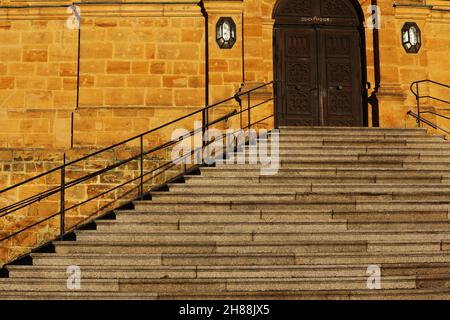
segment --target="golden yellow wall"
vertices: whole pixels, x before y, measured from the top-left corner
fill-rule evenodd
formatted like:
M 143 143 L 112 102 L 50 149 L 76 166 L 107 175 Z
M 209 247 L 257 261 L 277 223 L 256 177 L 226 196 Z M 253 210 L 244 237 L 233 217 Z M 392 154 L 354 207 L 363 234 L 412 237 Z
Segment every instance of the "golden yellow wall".
M 71 15 L 66 8 L 0 9 L 0 147 L 49 147 L 68 148 L 70 143 L 70 113 L 74 113 L 74 141 L 77 146 L 95 146 L 108 145 L 126 136 L 130 136 L 203 106 L 205 101 L 204 58 L 204 19 L 197 5 L 81 5 L 80 62 L 78 66 L 78 31 L 66 28 L 66 21 Z M 413 106 L 414 100 L 407 87 L 413 80 L 429 78 L 448 83 L 449 13 L 448 1 L 433 1 L 434 6 L 400 6 L 411 1 L 396 1 L 399 5 L 394 8 L 392 0 L 379 0 L 382 16 L 380 36 L 382 82 L 379 94 L 382 126 L 402 127 L 414 124 L 406 119 L 406 111 Z M 217 1 L 204 1 L 209 14 L 210 82 L 210 104 L 233 95 L 244 80 L 246 88 L 272 80 L 273 76 L 272 31 L 273 27 L 272 12 L 276 0 Z M 238 42 L 232 50 L 220 50 L 215 42 L 215 24 L 220 16 L 232 16 L 237 25 Z M 406 54 L 401 46 L 400 30 L 405 21 L 416 21 L 422 29 L 423 46 L 419 54 Z M 366 28 L 369 83 L 374 84 L 373 67 L 372 32 Z M 79 101 L 77 109 L 77 71 L 80 67 Z M 368 18 L 367 8 L 371 1 L 361 1 L 363 10 Z M 49 1 L 41 4 L 54 5 L 69 2 Z M 2 5 L 21 5 L 17 2 L 1 1 Z M 243 25 L 245 42 L 242 49 L 242 29 Z M 244 76 L 242 55 L 244 51 L 245 57 Z
M 405 115 L 408 110 L 416 110 L 416 103 L 414 97 L 409 91 L 409 87 L 412 82 L 418 80 L 429 79 L 450 84 L 450 76 L 448 72 L 450 68 L 450 1 L 427 1 L 423 5 L 413 6 L 404 6 L 398 5 L 395 9 L 385 4 L 383 11 L 390 15 L 383 14 L 383 27 L 380 31 L 382 85 L 381 90 L 381 121 L 382 125 L 400 127 L 416 125 L 412 119 L 408 119 Z M 416 22 L 421 29 L 423 43 L 419 54 L 407 54 L 400 45 L 400 31 L 404 23 L 409 21 Z M 443 92 L 449 100 L 449 92 Z M 411 3 L 411 1 L 403 1 L 403 3 Z M 423 89 L 428 90 L 427 85 Z M 431 92 L 435 89 L 430 87 Z
M 66 19 L 70 16 L 65 8 L 25 9 L 0 9 L 0 75 L 0 147 L 59 147 L 68 148 L 70 144 L 70 114 L 74 112 L 74 145 L 89 146 L 105 146 L 146 130 L 163 121 L 168 121 L 204 106 L 204 20 L 197 5 L 171 6 L 153 5 L 81 6 L 81 17 L 80 53 L 78 65 L 78 30 L 71 30 L 66 27 Z M 77 108 L 77 70 L 79 66 L 79 102 Z
M 120 166 L 111 171 L 96 176 L 86 181 L 69 188 L 65 191 L 65 208 L 70 209 L 65 212 L 65 226 L 67 231 L 71 230 L 75 225 L 114 209 L 127 202 L 135 199 L 139 196 L 138 179 L 118 188 L 116 187 L 139 176 L 139 160 L 134 160 Z M 52 152 L 41 150 L 8 149 L 0 152 L 0 182 L 1 186 L 13 185 L 47 171 L 62 163 L 62 150 L 56 150 Z M 45 221 L 6 240 L 0 242 L 0 266 L 37 246 L 47 242 L 59 236 L 60 216 L 57 215 Z M 4 216 L 0 220 L 0 239 L 60 212 L 60 194 L 57 193 L 30 205 Z M 85 176 L 107 166 L 129 158 L 139 153 L 139 149 L 123 145 L 83 161 L 67 166 L 65 173 L 66 183 Z M 0 197 L 0 209 L 16 202 L 59 186 L 61 180 L 60 169 L 19 187 L 2 193 Z M 162 159 L 169 159 L 170 151 L 165 150 L 149 155 L 144 161 L 144 172 L 156 171 L 144 177 L 144 184 L 145 190 L 153 186 L 164 182 L 180 173 L 182 167 L 175 165 L 167 166 L 166 170 L 156 170 L 154 169 L 168 162 Z M 74 148 L 67 155 L 67 161 L 71 161 L 93 152 L 92 148 Z M 93 200 L 83 204 L 88 198 Z M 108 193 L 99 196 L 103 191 Z
M 180 5 L 139 5 L 135 4 L 95 5 L 80 4 L 81 14 L 81 31 L 68 29 L 65 24 L 69 14 L 66 6 L 58 8 L 0 8 L 0 190 L 61 163 L 62 153 L 70 149 L 71 113 L 74 115 L 74 141 L 76 148 L 69 153 L 73 159 L 83 154 L 79 147 L 97 148 L 109 145 L 162 124 L 204 106 L 205 102 L 205 38 L 204 19 L 197 3 Z M 428 78 L 450 84 L 450 1 L 395 1 L 400 5 L 394 8 L 392 0 L 379 0 L 382 16 L 380 35 L 381 62 L 380 115 L 381 125 L 385 127 L 415 126 L 415 122 L 406 116 L 407 111 L 415 108 L 415 102 L 409 91 L 411 81 Z M 243 83 L 246 89 L 273 80 L 272 11 L 276 0 L 206 0 L 205 5 L 209 18 L 210 104 L 232 96 Z M 50 225 L 0 246 L 0 261 L 14 257 L 39 243 L 43 242 L 56 232 L 57 222 L 55 218 Z M 216 21 L 223 16 L 231 16 L 236 23 L 238 40 L 232 50 L 219 50 L 214 38 Z M 405 21 L 415 21 L 422 28 L 423 45 L 419 54 L 406 54 L 401 45 L 400 29 Z M 49 207 L 33 208 L 10 219 L 0 222 L 0 228 L 5 232 L 15 230 L 26 222 L 33 222 L 47 214 Z M 30 192 L 47 188 L 56 181 L 44 181 L 38 185 L 0 199 L 0 207 L 27 196 Z M 374 85 L 372 31 L 366 28 L 368 81 Z M 99 190 L 135 173 L 136 168 L 129 167 L 107 181 L 98 180 L 94 187 Z M 164 141 L 171 134 L 172 127 L 145 139 L 145 147 L 149 148 Z M 87 185 L 68 195 L 68 203 L 84 199 L 90 194 Z M 211 113 L 212 119 L 238 107 L 234 101 Z M 100 208 L 101 203 L 95 202 L 90 210 L 75 213 L 72 221 L 77 221 Z M 255 118 L 269 116 L 274 110 L 270 104 L 256 113 Z M 32 5 L 71 5 L 69 1 L 38 1 Z M 252 98 L 253 102 L 267 98 L 270 92 L 258 92 Z M 32 2 L 0 1 L 0 5 L 20 5 Z M 112 159 L 105 155 L 96 165 L 102 167 Z M 371 1 L 361 1 L 367 19 L 367 8 Z M 79 67 L 79 93 L 77 106 L 77 79 Z M 261 126 L 272 127 L 271 119 Z M 447 94 L 441 91 L 429 90 L 436 94 Z M 400 6 L 406 2 L 416 6 Z M 236 119 L 226 125 L 236 125 Z

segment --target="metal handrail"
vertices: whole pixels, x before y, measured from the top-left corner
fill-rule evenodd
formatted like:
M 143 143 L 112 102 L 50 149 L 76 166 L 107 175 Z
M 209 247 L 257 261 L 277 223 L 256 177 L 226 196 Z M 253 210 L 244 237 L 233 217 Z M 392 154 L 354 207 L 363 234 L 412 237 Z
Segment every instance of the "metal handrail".
M 140 180 L 138 187 L 140 200 L 144 198 L 144 183 L 148 181 L 144 181 L 145 177 L 157 171 L 170 166 L 174 166 L 176 161 L 192 155 L 213 142 L 208 142 L 186 154 L 171 162 L 169 161 L 147 172 L 144 172 L 143 163 L 144 157 L 159 150 L 165 149 L 185 139 L 203 131 L 215 124 L 225 121 L 236 116 L 240 117 L 240 130 L 251 128 L 251 126 L 266 120 L 274 116 L 273 114 L 251 124 L 251 110 L 276 99 L 275 81 L 272 81 L 243 92 L 239 91 L 234 96 L 185 115 L 167 123 L 130 138 L 77 159 L 66 163 L 64 154 L 64 164 L 14 185 L 0 191 L 1 194 L 19 187 L 50 174 L 60 171 L 61 177 L 59 186 L 54 187 L 0 209 L 0 218 L 4 217 L 10 214 L 56 194 L 60 193 L 60 210 L 57 212 L 41 220 L 8 235 L 0 240 L 1 242 L 59 215 L 61 217 L 59 238 L 62 240 L 67 233 L 64 223 L 65 212 L 71 210 L 108 193 L 133 182 Z M 125 164 L 139 159 L 140 163 L 139 168 L 140 172 L 139 176 L 122 183 L 95 196 L 74 205 L 68 208 L 65 207 L 65 191 L 70 188 L 102 174 L 108 172 Z M 140 153 L 74 180 L 67 183 L 65 181 L 66 168 L 69 166 L 91 158 L 99 154 L 113 149 L 139 138 L 140 146 Z M 147 135 L 198 114 L 201 113 L 203 118 L 206 114 L 206 119 L 202 119 L 203 124 L 201 128 L 196 128 L 187 134 L 177 139 L 171 140 L 149 150 L 144 150 L 143 143 L 143 138 Z M 209 121 L 207 110 L 214 108 L 231 101 L 238 101 L 240 110 L 235 110 L 213 121 Z M 252 106 L 251 103 L 251 94 L 256 91 L 273 85 L 273 92 L 272 97 Z M 248 123 L 245 128 L 242 124 L 242 113 L 248 113 Z M 246 109 L 242 110 L 242 95 L 247 97 L 248 105 Z M 71 230 L 75 228 L 86 221 L 86 219 L 72 226 Z M 221 136 L 224 140 L 227 134 Z
M 427 119 L 419 117 L 419 115 L 411 111 L 408 111 L 407 114 L 408 115 L 418 120 L 419 122 L 419 120 L 425 124 L 435 129 L 440 130 L 446 133 L 446 134 L 450 134 L 450 131 L 447 130 L 441 127 Z M 423 113 L 425 113 L 424 111 Z
M 40 201 L 52 195 L 60 192 L 61 187 L 55 187 L 38 194 L 30 197 L 0 209 L 0 218 L 10 214 L 31 204 L 37 201 Z M 124 160 L 120 161 L 90 174 L 74 180 L 69 183 L 65 184 L 65 190 L 76 185 L 84 182 L 91 179 L 104 173 L 112 170 L 132 161 L 139 159 L 142 155 L 140 154 L 134 156 Z M 142 156 L 146 156 L 150 154 L 160 150 L 168 147 L 179 142 L 181 139 L 186 137 L 185 135 L 178 140 L 172 140 L 150 150 L 143 152 Z M 228 119 L 228 118 L 237 114 L 236 109 L 234 111 L 228 114 L 209 123 L 208 126 L 211 126 L 215 124 Z M 189 132 L 188 136 L 194 135 L 200 132 L 202 128 Z M 67 163 L 66 167 L 70 165 Z
M 60 166 L 54 168 L 48 171 L 26 180 L 13 186 L 0 190 L 0 194 L 10 190 L 21 185 L 42 177 L 45 175 L 61 170 L 62 167 L 72 165 L 104 152 L 108 151 L 117 147 L 142 137 L 166 127 L 203 112 L 220 105 L 231 101 L 242 96 L 248 95 L 257 90 L 268 86 L 274 83 L 274 80 L 265 84 L 259 86 L 247 91 L 240 93 L 238 93 L 234 96 L 211 105 L 190 113 L 174 120 L 140 134 L 127 139 L 112 145 L 106 148 L 97 151 L 90 154 L 77 159 Z
M 432 114 L 438 117 L 445 118 L 443 119 L 450 120 L 450 117 L 448 116 L 443 115 L 433 111 L 429 110 L 425 111 L 422 111 L 421 114 Z M 450 111 L 450 110 L 444 110 L 446 111 Z
M 432 84 L 438 86 L 445 88 L 450 88 L 450 85 L 435 81 L 434 80 L 424 79 L 425 80 L 420 80 L 412 82 L 410 86 L 410 91 L 412 92 L 416 99 L 417 111 L 417 121 L 419 128 L 423 119 L 420 114 L 424 112 L 421 111 L 420 99 L 429 99 L 440 102 L 448 104 L 450 104 L 450 101 L 436 97 L 433 96 L 429 94 L 423 95 L 420 94 L 420 85 L 424 83 Z M 442 116 L 438 114 L 437 114 L 435 115 Z M 408 115 L 410 115 L 409 112 Z

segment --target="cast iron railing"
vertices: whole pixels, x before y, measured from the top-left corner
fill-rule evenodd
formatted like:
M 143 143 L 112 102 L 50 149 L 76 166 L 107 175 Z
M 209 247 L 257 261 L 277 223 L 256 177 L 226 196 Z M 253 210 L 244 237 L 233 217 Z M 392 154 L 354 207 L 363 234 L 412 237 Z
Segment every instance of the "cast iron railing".
M 428 99 L 434 102 L 442 103 L 450 105 L 450 101 L 439 97 L 434 96 L 428 93 L 422 95 L 421 85 L 425 84 L 434 86 L 446 89 L 450 89 L 450 85 L 449 85 L 431 80 L 421 80 L 413 82 L 410 86 L 410 90 L 413 94 L 415 96 L 417 109 L 417 114 L 410 110 L 407 114 L 412 117 L 416 119 L 418 125 L 420 128 L 422 123 L 436 129 L 440 130 L 450 135 L 449 131 L 426 119 L 422 117 L 422 114 L 432 114 L 438 117 L 443 118 L 449 120 L 450 118 L 444 115 L 434 111 L 428 110 L 422 112 L 422 108 L 421 101 L 424 99 Z M 449 109 L 444 109 L 440 108 L 439 110 L 444 111 L 450 111 Z
M 59 235 L 54 236 L 53 240 L 59 239 L 64 240 L 64 236 L 81 225 L 91 221 L 92 217 L 76 223 L 69 230 L 65 224 L 65 213 L 87 203 L 132 183 L 138 182 L 138 199 L 143 199 L 145 192 L 144 187 L 146 177 L 160 170 L 166 171 L 175 166 L 177 162 L 203 151 L 211 142 L 203 141 L 201 147 L 194 148 L 191 152 L 148 171 L 144 170 L 144 160 L 146 156 L 168 148 L 187 138 L 191 138 L 200 133 L 204 134 L 206 130 L 216 124 L 228 121 L 231 118 L 239 116 L 239 127 L 233 134 L 241 130 L 248 129 L 273 117 L 274 113 L 252 123 L 252 110 L 271 102 L 276 103 L 275 87 L 277 83 L 273 81 L 244 92 L 239 91 L 234 96 L 188 114 L 150 130 L 67 163 L 65 154 L 63 164 L 48 171 L 9 187 L 0 191 L 0 197 L 6 193 L 16 190 L 22 186 L 31 185 L 38 179 L 45 178 L 52 174 L 59 172 L 60 178 L 59 185 L 33 195 L 0 209 L 0 218 L 4 218 L 21 209 L 27 208 L 36 203 L 48 198 L 53 195 L 59 195 L 59 211 L 45 218 L 11 233 L 0 239 L 0 242 L 4 241 L 20 234 L 55 217 L 60 216 Z M 66 191 L 91 179 L 113 170 L 133 161 L 139 161 L 139 175 L 127 181 L 118 184 L 113 187 L 94 196 L 71 206 L 66 207 Z M 67 167 L 78 164 L 82 161 L 92 159 L 102 153 L 106 152 L 122 145 L 135 142 L 139 144 L 139 153 L 128 158 L 68 182 L 66 180 Z M 144 137 L 148 136 L 175 124 L 180 124 L 182 121 L 201 114 L 202 118 L 202 126 L 177 139 L 170 140 L 148 150 L 144 149 Z M 234 110 L 219 118 L 212 121 L 208 119 L 209 112 L 225 104 L 238 102 L 239 110 Z M 270 91 L 270 97 L 264 100 L 252 105 L 252 95 L 258 90 Z M 244 127 L 243 113 L 247 115 L 247 122 Z M 185 174 L 191 170 L 185 167 L 181 175 Z M 247 102 L 247 106 L 243 108 L 242 103 L 245 98 Z M 222 140 L 226 138 L 230 133 L 221 135 Z

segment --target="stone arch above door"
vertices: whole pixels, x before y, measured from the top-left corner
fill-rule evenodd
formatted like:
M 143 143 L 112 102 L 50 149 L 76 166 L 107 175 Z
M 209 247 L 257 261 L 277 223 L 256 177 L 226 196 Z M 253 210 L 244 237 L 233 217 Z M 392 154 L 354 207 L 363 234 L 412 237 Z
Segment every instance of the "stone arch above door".
M 353 0 L 278 0 L 275 4 L 273 10 L 273 17 L 276 21 L 276 23 L 291 24 L 322 24 L 345 25 L 360 26 L 364 19 L 364 15 L 358 2 Z

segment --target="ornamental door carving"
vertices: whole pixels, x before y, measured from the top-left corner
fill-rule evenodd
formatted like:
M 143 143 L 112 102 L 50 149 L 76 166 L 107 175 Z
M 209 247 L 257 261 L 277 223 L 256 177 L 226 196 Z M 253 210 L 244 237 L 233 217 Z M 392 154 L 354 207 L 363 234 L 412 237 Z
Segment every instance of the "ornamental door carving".
M 350 1 L 332 1 L 322 0 L 306 1 L 285 0 L 278 4 L 275 15 L 276 21 L 274 32 L 275 66 L 275 78 L 279 83 L 278 87 L 277 124 L 292 126 L 362 126 L 362 99 L 363 90 L 362 81 L 361 48 L 361 36 L 357 26 L 358 22 L 355 11 L 351 5 L 341 5 Z M 336 2 L 342 2 L 340 6 L 335 6 Z

